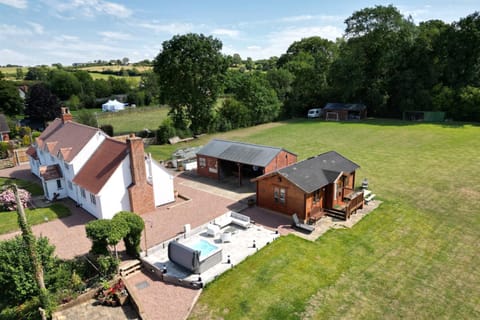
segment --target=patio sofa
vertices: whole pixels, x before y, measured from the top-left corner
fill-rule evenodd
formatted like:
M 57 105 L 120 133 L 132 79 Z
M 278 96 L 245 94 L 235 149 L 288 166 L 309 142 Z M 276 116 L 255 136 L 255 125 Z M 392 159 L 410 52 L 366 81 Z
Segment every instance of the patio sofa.
M 218 225 L 221 229 L 222 228 L 230 224 L 234 224 L 246 229 L 251 225 L 250 217 L 236 212 L 230 211 L 228 212 L 222 216 L 214 220 L 214 224 Z

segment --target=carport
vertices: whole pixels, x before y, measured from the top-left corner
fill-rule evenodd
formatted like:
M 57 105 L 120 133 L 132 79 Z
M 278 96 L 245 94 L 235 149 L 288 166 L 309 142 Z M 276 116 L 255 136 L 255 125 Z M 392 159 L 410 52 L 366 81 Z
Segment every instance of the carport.
M 296 155 L 282 148 L 245 143 L 241 142 L 213 139 L 206 145 L 202 149 L 197 152 L 197 172 L 199 175 L 222 180 L 231 177 L 236 177 L 240 186 L 243 179 L 250 179 L 284 167 L 296 162 Z

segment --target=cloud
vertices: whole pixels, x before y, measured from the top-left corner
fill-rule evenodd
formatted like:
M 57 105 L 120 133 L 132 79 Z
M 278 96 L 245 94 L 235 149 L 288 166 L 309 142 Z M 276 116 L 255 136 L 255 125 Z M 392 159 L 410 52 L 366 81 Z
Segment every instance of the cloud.
M 36 34 L 43 34 L 44 32 L 44 27 L 41 25 L 37 23 L 31 22 L 27 22 L 31 27 L 32 25 L 33 31 Z
M 27 1 L 25 0 L 0 0 L 0 4 L 2 4 L 16 8 L 21 9 L 26 9 L 27 7 Z
M 128 40 L 132 38 L 130 34 L 123 33 L 110 31 L 104 31 L 97 34 L 101 35 L 104 39 L 105 40 Z
M 28 36 L 33 34 L 33 33 L 30 29 L 24 28 L 20 28 L 15 25 L 12 25 L 0 24 L 0 38 L 3 36 Z
M 31 64 L 33 58 L 29 55 L 28 57 L 20 52 L 8 49 L 0 49 L 1 64 L 23 65 L 27 65 Z M 34 64 L 41 64 L 38 62 Z
M 293 42 L 306 38 L 314 36 L 319 36 L 323 38 L 335 41 L 337 37 L 341 37 L 343 31 L 338 27 L 330 25 L 323 26 L 295 27 L 285 28 L 279 31 L 272 32 L 266 35 L 264 39 L 253 39 L 243 47 L 238 47 L 238 44 L 233 45 L 230 43 L 224 47 L 223 52 L 227 54 L 239 53 L 243 58 L 250 57 L 255 60 L 260 59 L 267 59 L 273 56 L 279 56 L 284 53 Z
M 108 15 L 120 18 L 126 18 L 132 16 L 132 11 L 124 5 L 112 2 L 100 0 L 74 0 L 68 3 L 59 2 L 55 0 L 49 0 L 48 2 L 53 9 L 59 12 L 70 12 L 76 15 L 80 15 L 91 18 L 100 15 Z
M 294 22 L 303 21 L 312 20 L 313 18 L 313 16 L 309 15 L 302 15 L 298 16 L 286 17 L 280 19 L 281 22 Z
M 141 23 L 136 26 L 148 29 L 149 29 L 157 33 L 165 33 L 173 35 L 176 34 L 182 34 L 190 32 L 194 30 L 194 28 L 192 24 L 188 23 L 179 23 L 161 24 L 154 22 L 148 23 L 150 22 L 145 22 L 147 23 Z
M 211 34 L 221 36 L 227 36 L 233 38 L 237 37 L 240 33 L 238 30 L 228 29 L 220 28 L 218 28 L 211 31 Z

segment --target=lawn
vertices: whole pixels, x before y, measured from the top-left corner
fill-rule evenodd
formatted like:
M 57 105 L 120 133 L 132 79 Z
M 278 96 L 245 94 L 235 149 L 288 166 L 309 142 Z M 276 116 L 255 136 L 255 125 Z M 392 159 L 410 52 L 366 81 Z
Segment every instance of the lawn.
M 37 184 L 37 183 L 25 180 L 16 179 L 10 178 L 1 178 L 0 176 L 0 186 L 4 186 L 8 185 L 15 184 L 20 188 L 24 189 L 28 191 L 34 196 L 42 195 L 43 194 L 43 190 L 41 186 L 42 185 Z
M 373 120 L 356 123 L 344 123 L 300 120 L 287 123 L 235 131 L 223 137 L 263 144 L 281 146 L 298 154 L 300 159 L 330 150 L 336 150 L 359 164 L 361 168 L 357 173 L 357 182 L 368 176 L 371 188 L 384 203 L 353 228 L 330 231 L 315 242 L 311 242 L 291 236 L 281 238 L 220 277 L 205 289 L 191 315 L 192 319 L 317 319 L 336 318 L 375 319 L 419 318 L 423 319 L 442 318 L 471 319 L 480 317 L 480 260 L 478 245 L 480 238 L 480 176 L 477 171 L 480 154 L 480 127 L 475 125 L 450 123 L 442 124 L 423 124 L 394 121 Z
M 46 221 L 50 221 L 55 219 L 65 217 L 70 215 L 70 212 L 68 208 L 61 204 L 53 204 L 50 206 L 45 208 L 29 209 L 25 209 L 25 211 L 29 224 L 32 225 L 43 223 Z M 10 232 L 18 230 L 18 216 L 16 211 L 0 211 L 0 234 L 4 234 Z M 7 178 L 0 178 L 0 186 L 6 186 L 15 183 L 20 188 L 26 189 L 28 191 L 34 196 L 42 195 L 43 191 L 42 187 L 36 183 L 24 180 Z
M 25 209 L 26 216 L 29 224 L 32 225 L 40 224 L 49 221 L 68 216 L 71 214 L 68 208 L 61 204 L 57 203 L 45 208 L 29 209 Z M 0 234 L 3 234 L 14 231 L 19 230 L 18 221 L 18 216 L 16 211 L 4 211 L 0 213 Z

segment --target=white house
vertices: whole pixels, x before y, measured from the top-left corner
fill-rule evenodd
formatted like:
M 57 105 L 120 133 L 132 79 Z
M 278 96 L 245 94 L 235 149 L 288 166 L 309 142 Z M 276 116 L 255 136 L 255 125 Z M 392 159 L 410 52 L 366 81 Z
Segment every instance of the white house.
M 72 117 L 67 108 L 62 108 L 62 119 L 55 119 L 37 139 L 35 144 L 31 146 L 27 152 L 30 161 L 31 171 L 41 179 L 46 199 L 52 199 L 69 197 L 91 214 L 100 219 L 104 218 L 109 219 L 120 211 L 132 211 L 140 214 L 154 210 L 158 206 L 174 201 L 173 177 L 158 163 L 145 153 L 142 139 L 134 136 L 129 137 L 126 142 L 119 141 L 109 137 L 101 130 L 73 122 Z

